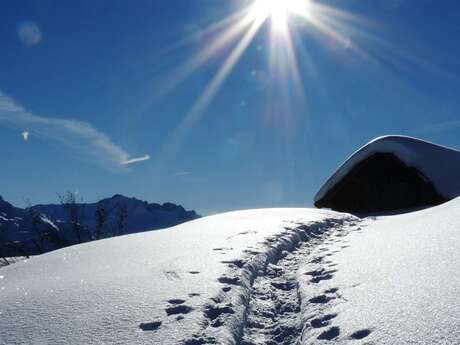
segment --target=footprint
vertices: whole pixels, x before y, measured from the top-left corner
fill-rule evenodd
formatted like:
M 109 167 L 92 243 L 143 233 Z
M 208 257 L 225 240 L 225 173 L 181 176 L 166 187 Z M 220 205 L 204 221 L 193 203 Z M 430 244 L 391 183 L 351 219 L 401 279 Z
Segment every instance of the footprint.
M 231 247 L 220 247 L 216 248 L 213 248 L 214 251 L 220 251 L 229 250 L 233 250 L 233 248 Z
M 139 328 L 143 331 L 155 331 L 159 329 L 162 323 L 161 321 L 154 321 L 156 322 L 142 323 L 139 326 Z
M 309 298 L 309 302 L 317 304 L 325 304 L 334 299 L 335 299 L 335 297 L 331 297 L 324 295 L 321 295 L 314 297 L 310 299 Z
M 337 317 L 337 314 L 330 314 L 317 318 L 313 319 L 310 323 L 313 328 L 320 328 L 325 327 L 329 325 L 329 321 Z
M 323 268 L 321 269 L 307 272 L 304 274 L 309 275 L 315 277 L 321 276 L 329 274 L 335 273 L 338 271 L 336 270 L 326 270 Z
M 255 255 L 253 256 L 260 254 L 260 252 L 255 250 L 243 250 L 244 253 L 250 255 Z
M 227 237 L 227 240 L 229 240 L 235 237 L 243 235 L 252 234 L 256 234 L 259 232 L 255 231 L 253 231 L 247 230 L 249 231 L 244 231 L 234 235 Z
M 187 314 L 189 313 L 194 309 L 186 305 L 176 305 L 178 306 L 174 306 L 166 308 L 165 311 L 168 316 L 172 315 L 183 314 Z
M 223 276 L 219 278 L 218 277 L 218 281 L 223 284 L 236 285 L 240 285 L 240 278 L 238 277 L 233 277 Z
M 320 256 L 318 257 L 317 257 L 311 260 L 310 263 L 321 263 L 324 258 L 325 257 Z
M 191 297 L 196 297 L 202 295 L 199 293 L 189 293 L 188 296 Z
M 362 339 L 368 336 L 372 331 L 369 329 L 361 329 L 363 330 L 359 330 L 350 335 L 350 338 L 355 339 L 357 340 Z
M 272 284 L 271 285 L 277 289 L 283 290 L 284 291 L 288 291 L 292 290 L 297 287 L 297 284 L 295 282 L 291 281 L 282 281 L 276 282 L 278 281 L 274 281 L 270 283 Z
M 211 306 L 207 306 L 204 312 L 205 316 L 212 321 L 218 318 L 220 315 L 225 314 L 234 314 L 235 312 L 231 304 L 227 304 L 229 305 L 221 306 L 217 305 Z
M 185 300 L 179 299 L 171 299 L 167 301 L 169 303 L 175 305 L 182 304 L 186 301 Z
M 174 271 L 163 271 L 163 273 L 168 280 L 179 280 L 181 279 L 179 275 Z
M 326 331 L 325 331 L 318 336 L 317 339 L 320 340 L 332 340 L 336 338 L 340 335 L 340 328 L 338 327 L 331 327 L 331 328 Z
M 230 264 L 228 265 L 239 267 L 237 268 L 242 268 L 244 266 L 246 262 L 242 260 L 231 260 L 227 261 L 221 261 L 221 263 L 226 264 Z
M 232 288 L 230 286 L 226 286 L 222 288 L 222 291 L 225 292 L 229 292 Z
M 198 274 L 201 272 L 199 271 L 190 271 L 187 273 L 191 274 L 196 275 L 194 274 Z
M 318 283 L 324 280 L 329 280 L 333 278 L 333 275 L 331 274 L 325 274 L 320 276 L 314 277 L 309 281 L 312 283 Z

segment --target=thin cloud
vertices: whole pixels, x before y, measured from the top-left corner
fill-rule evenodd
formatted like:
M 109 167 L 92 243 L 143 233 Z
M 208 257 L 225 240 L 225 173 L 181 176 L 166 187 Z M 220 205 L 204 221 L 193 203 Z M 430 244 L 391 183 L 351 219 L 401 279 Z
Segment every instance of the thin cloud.
M 112 140 L 105 134 L 99 131 L 90 124 L 85 122 L 69 119 L 42 117 L 29 112 L 19 105 L 11 98 L 0 91 L 0 124 L 16 128 L 28 128 L 27 133 L 32 133 L 37 136 L 53 140 L 65 146 L 74 150 L 84 156 L 110 169 L 114 169 L 126 166 L 126 162 L 135 162 L 147 159 L 147 155 L 140 160 L 137 158 L 130 158 L 130 154 L 126 150 L 112 142 Z M 23 138 L 27 141 L 26 137 L 23 132 Z
M 27 143 L 29 136 L 30 133 L 27 131 L 25 131 L 21 133 L 22 136 L 25 142 L 26 141 Z
M 127 165 L 129 165 L 135 163 L 145 161 L 150 159 L 151 158 L 150 155 L 144 155 L 144 156 L 133 158 L 124 161 L 120 164 Z
M 192 173 L 189 171 L 179 171 L 181 172 L 177 172 L 173 174 L 173 176 L 178 177 L 191 175 Z
M 450 121 L 440 122 L 429 125 L 422 127 L 417 128 L 413 131 L 417 134 L 426 134 L 439 133 L 457 129 L 460 128 L 460 120 L 452 120 Z

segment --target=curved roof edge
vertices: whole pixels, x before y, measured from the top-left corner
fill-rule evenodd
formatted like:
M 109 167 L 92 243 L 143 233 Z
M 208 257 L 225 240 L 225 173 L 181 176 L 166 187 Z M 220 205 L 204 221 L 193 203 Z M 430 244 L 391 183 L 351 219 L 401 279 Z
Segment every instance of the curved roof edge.
M 419 169 L 433 184 L 440 194 L 449 199 L 460 195 L 460 151 L 444 146 L 412 137 L 400 135 L 386 135 L 374 139 L 351 154 L 327 180 L 317 193 L 314 198 L 315 203 L 325 197 L 328 192 L 358 164 L 370 156 L 376 153 L 393 153 L 407 165 Z

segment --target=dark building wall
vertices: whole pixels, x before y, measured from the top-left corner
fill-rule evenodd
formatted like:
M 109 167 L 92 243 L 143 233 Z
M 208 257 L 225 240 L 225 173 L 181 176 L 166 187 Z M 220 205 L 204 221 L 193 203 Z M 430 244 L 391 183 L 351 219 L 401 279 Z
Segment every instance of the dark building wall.
M 438 193 L 433 185 L 418 169 L 408 166 L 392 153 L 376 153 L 357 165 L 320 200 L 314 204 L 318 207 L 325 207 L 340 211 L 352 213 L 368 213 L 386 211 L 394 211 L 418 207 L 436 205 L 448 201 Z

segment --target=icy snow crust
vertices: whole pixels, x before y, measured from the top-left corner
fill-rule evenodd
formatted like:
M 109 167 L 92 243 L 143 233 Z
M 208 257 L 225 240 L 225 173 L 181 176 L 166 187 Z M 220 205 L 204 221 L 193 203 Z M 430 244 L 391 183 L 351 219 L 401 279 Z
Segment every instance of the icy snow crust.
M 339 344 L 460 344 L 460 307 L 457 290 L 460 285 L 460 263 L 458 249 L 460 245 L 460 198 L 442 205 L 414 213 L 361 220 L 348 214 L 310 209 L 271 209 L 233 212 L 205 218 L 164 230 L 126 236 L 70 247 L 0 269 L 0 344 L 236 344 L 240 345 Z
M 458 177 L 460 174 L 460 151 L 410 137 L 404 136 L 383 136 L 373 140 L 352 154 L 334 173 L 325 183 L 314 197 L 315 202 L 321 199 L 359 163 L 376 153 L 392 153 L 409 166 L 417 168 L 420 171 L 431 181 L 438 192 L 447 199 L 451 199 L 460 196 L 460 180 Z

